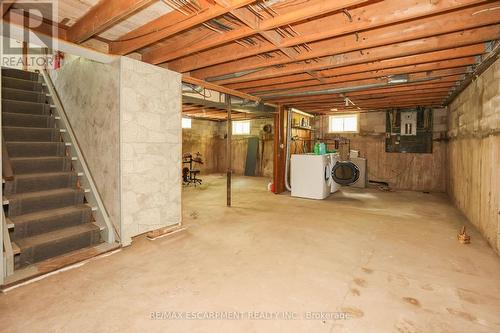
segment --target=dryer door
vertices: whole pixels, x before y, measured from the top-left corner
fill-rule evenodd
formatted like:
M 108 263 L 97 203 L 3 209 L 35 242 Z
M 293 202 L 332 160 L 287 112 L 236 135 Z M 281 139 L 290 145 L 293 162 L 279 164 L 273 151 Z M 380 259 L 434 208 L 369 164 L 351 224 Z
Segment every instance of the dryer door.
M 354 183 L 359 179 L 360 175 L 360 171 L 358 167 L 353 163 L 349 161 L 338 161 L 335 165 L 332 170 L 332 177 L 333 181 L 341 185 L 350 185 Z

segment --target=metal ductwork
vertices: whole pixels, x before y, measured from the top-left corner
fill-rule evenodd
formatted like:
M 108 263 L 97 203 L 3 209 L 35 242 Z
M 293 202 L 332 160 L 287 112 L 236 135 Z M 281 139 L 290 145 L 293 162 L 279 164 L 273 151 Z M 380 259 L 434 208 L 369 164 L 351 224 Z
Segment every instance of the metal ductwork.
M 433 78 L 424 78 L 406 82 L 390 83 L 381 83 L 373 84 L 342 88 L 320 90 L 300 92 L 290 93 L 284 93 L 264 96 L 260 97 L 265 100 L 266 99 L 271 99 L 293 97 L 301 97 L 322 95 L 329 94 L 337 94 L 377 88 L 381 88 L 389 86 L 396 86 L 398 85 L 416 83 L 430 81 L 439 79 L 442 77 L 437 77 Z M 255 93 L 255 95 L 258 95 L 275 92 L 273 91 L 269 91 L 265 92 Z
M 202 93 L 204 89 L 203 87 L 197 85 L 185 83 L 182 83 L 182 93 L 190 93 L 194 92 L 195 93 Z
M 206 80 L 204 81 L 211 82 L 230 79 L 242 77 L 253 73 L 261 71 L 268 68 L 263 67 L 265 68 L 260 68 L 242 71 L 224 75 L 214 77 L 210 77 L 204 79 Z

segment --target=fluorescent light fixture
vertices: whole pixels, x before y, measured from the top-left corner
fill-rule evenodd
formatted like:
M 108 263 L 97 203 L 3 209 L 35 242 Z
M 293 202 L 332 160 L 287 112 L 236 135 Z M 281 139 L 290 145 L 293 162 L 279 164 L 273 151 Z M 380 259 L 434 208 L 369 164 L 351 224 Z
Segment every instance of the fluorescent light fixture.
M 396 75 L 392 75 L 388 76 L 388 83 L 391 84 L 397 84 L 406 83 L 409 81 L 409 77 L 408 74 L 400 74 Z

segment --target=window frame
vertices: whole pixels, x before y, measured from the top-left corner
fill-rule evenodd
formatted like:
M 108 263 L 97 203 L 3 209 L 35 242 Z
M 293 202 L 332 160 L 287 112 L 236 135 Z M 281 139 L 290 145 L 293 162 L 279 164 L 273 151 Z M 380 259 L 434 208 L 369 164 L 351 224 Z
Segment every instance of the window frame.
M 329 115 L 328 120 L 328 133 L 337 133 L 342 134 L 340 133 L 349 134 L 355 134 L 359 133 L 360 129 L 359 118 L 359 113 L 349 113 L 349 114 Z M 353 117 L 356 119 L 356 130 L 354 131 L 348 131 L 344 130 L 340 131 L 336 131 L 332 130 L 332 120 L 335 118 L 339 119 L 341 118 L 343 119 L 350 118 Z M 346 127 L 344 126 L 344 122 L 343 121 L 343 127 Z
M 250 135 L 251 133 L 251 121 L 249 120 L 239 120 L 237 121 L 232 121 L 232 135 Z M 240 133 L 236 133 L 235 129 L 235 125 L 239 123 L 243 123 L 248 124 L 248 132 Z

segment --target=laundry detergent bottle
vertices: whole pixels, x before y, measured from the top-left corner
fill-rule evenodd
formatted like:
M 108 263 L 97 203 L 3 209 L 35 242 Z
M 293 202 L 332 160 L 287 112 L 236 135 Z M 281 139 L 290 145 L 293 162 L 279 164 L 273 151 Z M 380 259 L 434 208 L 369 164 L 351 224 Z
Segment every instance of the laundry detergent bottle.
M 314 144 L 313 151 L 315 155 L 319 155 L 320 153 L 320 144 L 321 143 L 317 142 Z
M 319 145 L 319 154 L 322 155 L 326 154 L 326 144 L 322 142 Z

